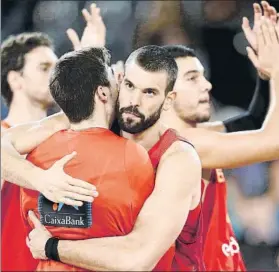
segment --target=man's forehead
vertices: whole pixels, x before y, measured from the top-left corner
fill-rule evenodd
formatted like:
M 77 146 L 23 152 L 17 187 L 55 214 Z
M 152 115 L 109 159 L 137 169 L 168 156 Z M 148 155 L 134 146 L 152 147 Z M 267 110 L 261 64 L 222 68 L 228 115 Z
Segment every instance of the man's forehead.
M 47 64 L 47 63 L 52 64 L 56 63 L 57 59 L 58 59 L 57 57 L 51 48 L 46 46 L 40 46 L 36 48 L 35 48 L 25 55 L 27 60 L 32 60 L 32 62 Z
M 198 58 L 194 57 L 186 57 L 184 58 L 180 58 L 176 59 L 177 65 L 178 65 L 178 69 L 180 74 L 182 73 L 184 74 L 191 71 L 197 71 L 202 73 L 204 72 L 204 68 L 202 64 L 201 63 Z
M 125 76 L 124 78 L 130 81 L 134 84 L 135 84 L 137 88 L 143 89 L 148 88 L 165 89 L 167 82 L 167 72 L 165 71 L 153 72 L 147 71 L 145 70 L 136 63 L 134 62 L 129 62 L 125 67 Z

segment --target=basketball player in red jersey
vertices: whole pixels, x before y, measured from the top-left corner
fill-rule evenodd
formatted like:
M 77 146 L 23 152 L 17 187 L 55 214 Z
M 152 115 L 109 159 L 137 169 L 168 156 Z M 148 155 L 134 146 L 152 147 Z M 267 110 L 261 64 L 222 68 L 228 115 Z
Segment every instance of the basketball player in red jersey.
M 11 36 L 2 43 L 1 48 L 1 65 L 2 69 L 1 76 L 1 83 L 2 95 L 6 102 L 9 108 L 8 116 L 1 123 L 1 134 L 7 129 L 12 126 L 32 121 L 36 121 L 46 117 L 48 108 L 53 104 L 53 100 L 49 92 L 48 83 L 50 73 L 57 59 L 52 48 L 52 43 L 46 34 L 39 33 L 23 33 L 15 36 Z M 33 269 L 34 267 L 27 259 L 32 260 L 32 256 L 26 246 L 25 239 L 26 234 L 23 229 L 21 222 L 20 207 L 19 203 L 20 197 L 20 187 L 10 183 L 5 183 L 1 179 L 1 198 L 2 210 L 1 208 L 2 236 L 2 248 L 6 248 L 2 252 L 1 264 L 4 271 L 25 270 Z M 26 257 L 20 259 L 19 254 Z M 13 235 L 14 240 L 10 238 Z
M 206 187 L 203 199 L 204 215 L 204 219 L 203 224 L 205 241 L 204 246 L 204 257 L 206 269 L 210 271 L 242 271 L 246 269 L 241 255 L 239 246 L 235 237 L 229 218 L 227 210 L 226 189 L 225 179 L 221 169 L 213 169 L 210 174 L 205 169 L 203 173 L 203 180 Z M 206 82 L 202 80 L 203 72 L 197 68 L 202 67 L 198 62 L 193 50 L 180 46 L 166 46 L 166 48 L 172 56 L 176 59 L 179 70 L 177 82 L 175 88 L 178 92 L 178 96 L 176 108 L 177 115 L 188 125 L 192 126 L 202 121 L 208 121 L 209 115 L 202 116 L 202 107 L 208 103 L 200 103 L 195 109 L 195 96 L 199 94 L 198 87 L 201 91 L 199 96 L 206 101 L 209 101 L 206 89 Z M 222 123 L 218 122 L 214 123 L 207 123 L 202 126 L 211 130 L 226 130 L 230 132 L 241 130 L 254 129 L 260 128 L 256 121 L 260 111 L 262 111 L 261 105 L 257 107 L 257 92 L 256 90 L 253 101 L 250 106 L 250 111 L 244 115 L 233 118 Z M 254 4 L 256 25 L 261 17 L 261 10 L 259 4 Z M 269 10 L 271 15 L 268 17 L 276 16 L 276 10 L 268 5 L 267 3 L 263 3 L 264 10 Z M 196 135 L 186 137 L 193 142 L 195 147 L 200 146 L 196 142 L 200 138 Z M 270 76 L 270 71 L 267 73 L 262 72 L 260 68 L 256 66 L 261 77 L 268 79 Z M 232 168 L 231 164 L 225 164 L 223 168 Z M 192 86 L 187 84 L 187 80 L 193 80 Z M 174 117 L 168 120 L 174 124 Z M 265 86 L 267 83 L 261 81 L 261 85 Z M 193 64 L 195 60 L 198 65 Z M 186 82 L 182 79 L 186 77 Z M 265 11 L 266 18 L 268 13 Z M 193 91 L 196 86 L 196 92 Z M 256 13 L 260 12 L 260 16 Z
M 224 176 L 221 169 L 215 169 L 210 174 L 204 171 L 203 176 L 206 187 L 203 200 L 204 214 L 204 235 L 205 239 L 204 250 L 204 257 L 206 269 L 210 271 L 242 271 L 246 269 L 242 259 L 239 246 L 237 242 L 227 213 L 226 194 L 226 185 Z M 168 51 L 176 58 L 179 69 L 179 73 L 177 83 L 175 87 L 177 91 L 181 90 L 180 95 L 177 100 L 176 113 L 187 125 L 192 126 L 201 121 L 207 121 L 206 110 L 206 104 L 202 103 L 198 104 L 199 108 L 195 108 L 194 99 L 195 95 L 200 95 L 201 100 L 208 101 L 208 92 L 211 88 L 206 89 L 206 82 L 203 78 L 203 71 L 198 69 L 201 65 L 191 50 L 184 47 L 168 46 Z M 245 126 L 251 129 L 251 122 L 247 122 L 247 114 L 242 119 L 238 117 L 239 118 L 227 121 L 223 124 L 228 127 L 230 131 L 239 129 L 239 121 Z M 187 137 L 199 151 L 199 145 L 205 151 L 204 145 L 213 146 L 212 142 L 207 140 L 206 144 L 201 145 L 201 136 L 194 133 L 190 136 L 191 131 Z M 160 120 L 174 124 L 174 118 L 169 116 L 165 119 L 162 115 Z M 230 168 L 234 166 L 230 160 L 225 161 L 223 167 Z M 271 72 L 265 73 L 261 69 L 265 67 L 257 67 L 261 73 L 268 78 Z M 183 83 L 183 76 L 188 80 L 193 80 L 193 83 Z M 220 125 L 215 126 L 209 123 L 211 129 L 219 129 Z M 201 89 L 200 93 L 197 88 L 194 93 L 194 87 Z M 218 143 L 223 149 L 222 141 Z M 203 163 L 204 155 L 200 155 Z M 277 157 L 276 152 L 274 148 L 274 156 Z M 218 160 L 217 164 L 221 165 Z M 231 135 L 232 139 L 235 136 Z M 213 149 L 218 151 L 218 148 Z M 194 62 L 198 63 L 196 66 Z
M 9 108 L 8 116 L 1 123 L 1 135 L 4 135 L 6 131 L 9 127 L 32 121 L 40 120 L 47 115 L 47 110 L 54 102 L 50 94 L 48 85 L 50 74 L 57 60 L 57 57 L 54 52 L 52 42 L 46 34 L 40 33 L 23 33 L 8 38 L 1 44 L 1 83 L 2 95 Z M 1 243 L 2 247 L 1 260 L 2 269 L 6 271 L 25 270 L 33 270 L 36 264 L 32 262 L 33 258 L 29 250 L 26 246 L 25 240 L 26 234 L 23 227 L 20 212 L 20 204 L 19 200 L 20 188 L 14 184 L 1 180 L 1 222 L 2 226 L 1 231 Z M 72 202 L 71 200 L 64 198 L 66 189 L 61 187 L 68 185 L 68 190 L 79 195 L 80 201 L 85 196 L 93 194 L 94 186 L 77 179 L 73 182 L 73 178 L 69 177 L 64 185 L 56 174 L 55 179 L 46 178 L 45 183 L 39 183 L 35 180 L 31 185 L 28 180 L 22 180 L 18 185 L 29 188 L 33 188 L 43 193 L 49 199 L 53 201 Z M 89 22 L 83 36 L 80 46 L 85 47 L 89 45 L 94 45 L 95 41 L 91 39 L 92 28 Z M 87 22 L 99 20 L 98 11 L 95 5 L 91 5 L 90 13 L 84 9 L 83 14 Z M 71 159 L 75 154 L 71 154 L 53 166 L 53 169 L 49 169 L 49 174 L 53 176 L 50 172 L 63 165 Z M 74 42 L 71 33 L 71 29 L 67 33 L 71 41 Z M 64 172 L 60 172 L 60 177 L 65 176 Z M 29 171 L 30 169 L 25 168 L 21 171 Z M 80 188 L 86 189 L 80 193 Z M 75 205 L 81 205 L 76 202 Z
M 114 224 L 110 221 L 106 222 L 111 216 L 106 217 L 107 209 L 118 213 L 117 204 L 127 198 L 134 202 L 143 204 L 144 197 L 139 196 L 141 191 L 149 190 L 150 186 L 144 185 L 140 175 L 137 179 L 137 183 L 130 185 L 134 189 L 130 198 L 126 182 L 119 191 L 125 192 L 125 198 L 119 196 L 114 189 L 104 191 L 100 183 L 96 184 L 100 193 L 105 199 L 98 198 L 92 207 L 92 211 L 96 218 L 95 224 L 88 230 L 83 229 L 85 236 L 80 232 L 73 230 L 73 235 L 69 235 L 70 230 L 58 228 L 59 213 L 53 218 L 45 214 L 47 209 L 46 204 L 39 201 L 39 211 L 45 225 L 57 226 L 53 228 L 49 228 L 50 232 L 62 239 L 81 239 L 93 237 L 123 235 L 131 231 L 133 220 L 138 219 L 132 232 L 123 238 L 92 239 L 85 241 L 61 241 L 61 249 L 66 249 L 65 253 L 58 251 L 62 262 L 82 267 L 86 269 L 105 269 L 149 270 L 155 268 L 155 270 L 170 270 L 174 253 L 174 246 L 170 247 L 174 242 L 181 230 L 186 220 L 189 211 L 199 206 L 201 195 L 201 184 L 199 180 L 201 176 L 199 161 L 194 152 L 193 148 L 187 143 L 176 141 L 164 154 L 157 171 L 155 187 L 153 193 L 148 199 L 137 217 L 140 205 L 131 209 L 131 203 L 124 204 L 129 207 L 128 211 L 135 211 L 130 215 L 124 208 L 119 211 L 122 217 L 114 215 L 116 230 L 105 226 Z M 171 91 L 176 80 L 177 68 L 175 62 L 163 48 L 150 46 L 139 50 L 130 57 L 130 66 L 137 65 L 137 61 L 147 69 L 156 69 L 150 78 L 157 93 L 163 102 L 166 91 Z M 28 155 L 29 160 L 44 168 L 48 165 L 42 165 L 39 156 L 52 156 L 47 152 L 51 149 L 46 143 L 52 140 L 52 137 Z M 34 208 L 34 203 L 38 199 L 34 196 L 22 194 L 22 201 L 23 213 L 27 221 L 27 211 Z M 39 269 L 51 269 L 70 270 L 69 266 L 53 262 L 41 262 Z M 86 74 L 81 75 L 78 69 L 72 68 L 78 78 L 69 82 L 69 88 L 73 88 L 74 94 L 78 91 L 74 86 L 73 81 L 80 87 Z M 78 101 L 70 108 L 65 108 L 65 112 L 72 108 L 78 110 L 84 98 L 83 94 Z M 145 125 L 150 126 L 160 118 L 156 112 Z M 98 248 L 99 254 L 93 257 L 83 253 L 88 251 L 88 247 L 92 253 L 94 248 Z M 146 170 L 138 168 L 138 173 L 131 173 L 131 177 L 142 174 L 147 175 Z M 111 252 L 110 249 L 118 245 L 124 251 Z M 73 59 L 70 65 L 80 67 L 84 60 L 80 63 Z M 60 100 L 61 92 L 57 90 L 57 95 L 55 99 L 62 108 Z M 105 201 L 107 208 L 101 210 L 98 203 Z M 67 149 L 71 146 L 71 151 L 75 150 L 75 143 L 68 142 Z M 152 90 L 146 90 L 145 95 L 147 100 L 152 94 Z M 109 192 L 117 195 L 110 202 Z M 61 78 L 74 78 L 75 74 L 65 77 L 62 72 Z M 167 171 L 170 167 L 176 170 L 174 174 Z M 121 186 L 121 181 L 113 183 L 115 187 Z M 109 244 L 101 250 L 100 243 Z M 57 143 L 61 146 L 61 140 L 57 139 L 54 134 Z M 108 173 L 110 168 L 105 162 L 106 169 Z M 190 174 L 186 183 L 184 176 Z M 112 150 L 110 144 L 105 150 Z M 131 154 L 136 162 L 135 154 Z M 84 67 L 81 71 L 88 72 Z M 83 150 L 77 150 L 78 155 Z M 160 224 L 160 230 L 155 223 Z M 169 201 L 164 204 L 166 197 Z M 34 237 L 31 232 L 29 238 Z M 92 169 L 93 165 L 88 159 Z M 184 166 L 186 160 L 188 167 Z M 128 228 L 124 223 L 130 224 Z M 52 258 L 54 256 L 50 255 L 46 257 Z M 156 77 L 157 83 L 153 82 Z M 122 232 L 116 231 L 121 228 Z M 96 144 L 100 141 L 94 140 Z M 139 167 L 133 165 L 134 169 Z M 77 55 L 82 54 L 77 51 Z M 126 89 L 126 93 L 131 91 Z M 113 164 L 117 162 L 111 160 Z M 106 173 L 104 169 L 100 171 Z M 171 178 L 172 183 L 168 183 Z M 110 210 L 109 202 L 112 206 Z M 60 209 L 55 206 L 55 210 Z M 142 240 L 147 240 L 142 244 Z M 75 251 L 79 251 L 78 256 Z M 161 213 L 162 209 L 166 212 Z M 71 254 L 75 255 L 74 259 Z M 167 251 L 167 255 L 163 254 Z

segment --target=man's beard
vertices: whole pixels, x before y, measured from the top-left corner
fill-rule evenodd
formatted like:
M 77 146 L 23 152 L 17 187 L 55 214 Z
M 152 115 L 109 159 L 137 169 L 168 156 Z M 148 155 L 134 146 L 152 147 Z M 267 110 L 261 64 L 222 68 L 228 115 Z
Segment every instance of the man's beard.
M 210 120 L 211 116 L 211 112 L 210 110 L 206 113 L 207 112 L 202 113 L 198 111 L 195 112 L 191 114 L 187 114 L 187 110 L 175 109 L 176 113 L 183 121 L 187 123 L 197 125 L 195 124 L 207 122 Z
M 196 124 L 201 123 L 208 122 L 210 120 L 210 116 L 205 115 L 201 116 L 203 115 L 198 115 L 196 116 L 186 117 L 182 117 L 181 119 L 188 124 L 198 125 Z
M 195 119 L 196 124 L 197 123 L 201 123 L 208 122 L 210 119 L 210 115 L 204 115 L 202 116 L 201 114 L 199 117 L 198 115 Z
M 132 106 L 127 107 L 119 109 L 119 103 L 117 106 L 117 117 L 120 128 L 122 130 L 131 134 L 135 134 L 140 133 L 151 127 L 157 122 L 160 117 L 161 111 L 163 104 L 150 116 L 146 119 L 144 115 L 140 113 L 136 107 Z M 125 122 L 122 116 L 123 113 L 128 113 L 133 114 L 139 118 L 139 120 L 137 123 L 133 124 L 133 120 L 128 118 Z

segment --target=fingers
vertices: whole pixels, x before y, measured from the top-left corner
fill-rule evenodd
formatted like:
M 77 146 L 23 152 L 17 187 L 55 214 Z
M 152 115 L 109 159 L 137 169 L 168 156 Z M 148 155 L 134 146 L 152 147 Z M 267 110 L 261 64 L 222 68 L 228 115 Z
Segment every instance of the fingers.
M 82 195 L 80 194 L 66 191 L 65 193 L 64 191 L 64 195 L 69 198 L 76 200 L 78 200 L 86 202 L 90 202 L 90 203 L 94 201 L 94 198 L 91 196 Z M 99 193 L 95 192 L 95 196 L 93 197 L 97 197 Z
M 91 15 L 92 19 L 95 20 L 100 19 L 100 8 L 97 8 L 95 3 L 93 3 L 93 5 L 92 3 L 90 7 Z
M 34 225 L 35 228 L 43 228 L 44 230 L 44 227 L 39 220 L 33 211 L 30 210 L 28 213 L 28 215 L 30 219 Z
M 91 16 L 93 21 L 95 22 L 100 21 L 102 21 L 102 17 L 100 13 L 100 8 L 96 7 L 96 4 L 91 4 L 90 8 L 91 12 Z
M 65 165 L 66 164 L 76 156 L 77 152 L 76 151 L 72 152 L 72 153 L 65 156 L 59 160 L 54 163 L 52 167 L 62 167 L 62 169 Z
M 85 9 L 83 9 L 82 12 L 84 18 L 87 23 L 90 23 L 91 21 L 91 16 L 89 12 Z
M 248 57 L 253 64 L 256 69 L 260 66 L 259 65 L 258 59 L 254 51 L 251 47 L 246 47 L 247 52 L 248 56 Z
M 269 7 L 270 7 L 269 3 L 265 1 L 261 1 L 261 4 L 263 8 L 263 15 L 267 18 L 269 18 Z
M 88 190 L 80 187 L 74 186 L 69 186 L 65 189 L 67 190 L 61 194 L 64 196 L 65 195 L 77 200 L 81 200 L 91 202 L 93 202 L 93 198 L 98 196 L 98 192 L 95 190 Z M 68 195 L 66 194 L 74 194 L 74 196 Z
M 66 33 L 69 39 L 72 43 L 73 44 L 73 48 L 76 50 L 79 50 L 80 48 L 80 41 L 78 35 L 75 30 L 74 30 L 70 28 L 70 29 L 67 30 Z
M 254 14 L 254 24 L 256 24 L 260 21 L 262 14 L 262 10 L 260 5 L 256 3 L 253 4 Z
M 245 36 L 247 40 L 250 45 L 255 50 L 257 50 L 257 42 L 255 32 L 254 34 L 256 27 L 255 29 L 255 24 L 253 30 L 252 29 L 250 26 L 249 21 L 247 17 L 243 17 L 242 25 L 242 29 Z
M 83 203 L 82 201 L 78 201 L 65 197 L 61 197 L 63 198 L 59 199 L 59 202 L 64 203 L 67 205 L 76 206 L 80 207 L 81 205 L 82 207 Z
M 242 25 L 242 29 L 248 41 L 249 41 L 249 37 L 250 37 L 252 33 L 253 35 L 252 30 L 250 26 L 249 21 L 247 17 L 243 17 Z
M 258 34 L 257 36 L 259 49 L 263 49 L 265 44 L 265 40 L 264 29 L 265 28 L 264 25 L 264 20 L 262 17 L 261 22 L 259 29 L 257 30 Z
M 243 17 L 242 25 L 242 29 L 244 30 L 248 29 L 251 30 L 251 28 L 249 24 L 249 21 L 247 17 Z
M 81 188 L 80 186 L 75 186 L 69 185 L 68 187 L 67 185 L 66 191 L 73 193 L 76 193 L 80 195 L 95 197 L 95 196 L 99 194 L 98 193 L 96 189 L 96 187 L 94 190 Z
M 68 184 L 69 184 L 75 187 L 79 187 L 87 190 L 89 193 L 86 194 L 88 195 L 92 195 L 92 192 L 89 191 L 96 191 L 96 187 L 94 185 L 87 182 L 79 179 L 73 178 L 69 176 Z M 67 187 L 68 192 L 73 190 L 69 190 L 71 189 Z
M 277 13 L 276 9 L 272 6 L 270 6 L 269 9 L 270 18 L 273 24 L 275 25 L 277 21 Z
M 277 43 L 277 36 L 275 27 L 272 21 L 271 20 L 267 20 L 265 23 L 268 30 L 268 32 L 271 44 L 272 43 Z
M 83 15 L 86 22 L 89 23 L 94 23 L 99 20 L 102 20 L 102 17 L 100 15 L 100 8 L 97 8 L 95 3 L 94 3 L 90 5 L 90 13 L 87 9 L 83 9 L 82 12 Z
M 261 24 L 261 29 L 260 33 L 262 32 L 263 37 L 266 44 L 276 43 L 277 41 L 277 36 L 275 30 L 275 28 L 273 24 L 270 19 L 263 18 L 263 22 Z

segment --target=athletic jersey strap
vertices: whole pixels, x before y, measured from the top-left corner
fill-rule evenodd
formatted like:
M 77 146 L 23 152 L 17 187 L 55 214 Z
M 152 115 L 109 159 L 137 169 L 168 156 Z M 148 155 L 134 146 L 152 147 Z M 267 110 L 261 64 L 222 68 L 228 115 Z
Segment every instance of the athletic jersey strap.
M 174 142 L 179 140 L 187 143 L 194 147 L 193 145 L 184 138 L 178 135 L 176 131 L 173 129 L 169 129 L 164 132 L 164 133 L 160 138 L 158 142 L 149 150 L 149 156 L 153 165 L 154 169 L 156 169 L 157 168 L 161 158 L 166 151 Z

